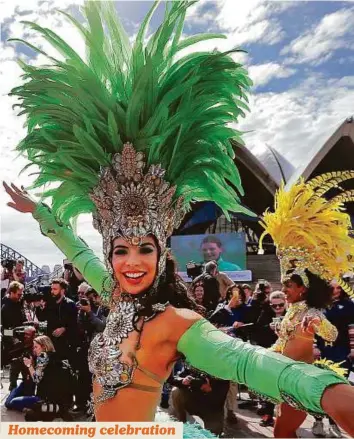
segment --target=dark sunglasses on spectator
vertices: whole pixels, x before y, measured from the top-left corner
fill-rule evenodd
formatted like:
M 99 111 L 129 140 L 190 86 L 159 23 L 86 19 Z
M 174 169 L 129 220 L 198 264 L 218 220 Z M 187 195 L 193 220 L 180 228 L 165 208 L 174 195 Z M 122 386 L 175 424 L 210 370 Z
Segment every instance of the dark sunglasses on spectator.
M 282 304 L 272 304 L 271 307 L 274 308 L 281 308 L 285 306 L 285 303 L 280 303 Z

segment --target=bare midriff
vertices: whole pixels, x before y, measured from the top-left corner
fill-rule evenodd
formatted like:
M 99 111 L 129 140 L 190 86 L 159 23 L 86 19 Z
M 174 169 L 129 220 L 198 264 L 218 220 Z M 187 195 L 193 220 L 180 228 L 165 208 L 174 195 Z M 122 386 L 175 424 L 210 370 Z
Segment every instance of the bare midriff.
M 314 362 L 313 347 L 314 337 L 309 334 L 306 334 L 298 327 L 295 333 L 292 338 L 288 340 L 283 351 L 283 355 L 297 361 L 302 361 L 310 364 Z

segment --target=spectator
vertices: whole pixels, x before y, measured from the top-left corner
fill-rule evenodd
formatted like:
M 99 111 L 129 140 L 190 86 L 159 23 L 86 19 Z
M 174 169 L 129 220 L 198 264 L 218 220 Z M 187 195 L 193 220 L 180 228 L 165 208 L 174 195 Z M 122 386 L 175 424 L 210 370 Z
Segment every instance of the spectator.
M 7 267 L 8 263 L 8 260 L 1 260 L 1 264 L 0 268 L 1 272 L 1 298 L 2 300 L 5 294 L 6 294 L 6 289 L 7 291 L 10 282 L 8 272 L 9 271 Z
M 193 284 L 191 293 L 194 299 L 197 304 L 203 306 L 204 296 L 204 290 L 203 283 L 201 282 L 199 283 L 195 283 Z
M 269 305 L 266 304 L 254 328 L 254 340 L 256 340 L 257 344 L 263 347 L 268 348 L 272 346 L 276 341 L 278 337 L 275 331 L 275 327 L 276 319 L 279 324 L 286 312 L 286 297 L 284 293 L 280 291 L 275 291 L 270 294 L 269 301 Z M 257 413 L 263 417 L 260 423 L 261 426 L 265 427 L 274 425 L 274 404 L 268 401 L 261 401 L 261 407 Z
M 192 283 L 189 294 L 195 303 L 198 308 L 198 309 L 195 310 L 200 314 L 205 317 L 207 316 L 208 312 L 213 312 L 212 308 L 211 310 L 207 310 L 204 300 L 205 298 L 203 282 L 198 282 L 196 283 Z
M 245 338 L 235 331 L 241 328 L 244 324 L 248 322 L 249 314 L 249 307 L 245 303 L 246 297 L 242 287 L 234 286 L 228 289 L 225 303 L 217 308 L 210 318 L 210 322 L 214 324 L 221 329 L 223 328 L 227 328 L 229 335 L 235 336 L 237 334 L 241 338 Z
M 105 323 L 107 317 L 109 313 L 109 308 L 106 306 L 102 304 L 102 300 L 101 296 L 97 293 L 97 291 L 91 288 L 88 292 L 87 294 L 89 299 L 92 311 L 97 318 Z M 99 328 L 95 333 L 100 332 Z
M 63 277 L 65 281 L 67 281 L 68 285 L 66 293 L 68 297 L 74 301 L 77 301 L 78 297 L 78 289 L 79 285 L 83 283 L 84 279 L 81 273 L 74 267 L 72 263 L 65 259 L 64 262 L 64 272 Z
M 33 326 L 38 327 L 38 319 L 36 313 L 37 303 L 38 305 L 39 300 L 37 301 L 33 300 L 39 298 L 40 295 L 33 289 L 36 292 L 30 292 L 26 291 L 23 297 L 23 310 L 25 315 L 26 321 L 26 322 L 30 322 Z
M 12 329 L 16 327 L 21 326 L 26 320 L 26 319 L 21 300 L 23 295 L 24 286 L 20 283 L 16 281 L 12 281 L 9 285 L 1 310 L 1 321 L 3 329 Z
M 269 296 L 271 292 L 271 286 L 269 282 L 265 280 L 261 279 L 257 283 L 254 294 L 249 302 L 248 317 L 248 322 L 255 324 L 258 320 L 264 308 L 268 306 Z M 238 405 L 239 409 L 250 408 L 255 408 L 258 404 L 258 397 L 250 392 L 249 393 L 251 400 L 243 402 Z M 248 333 L 250 343 L 257 344 L 257 331 L 254 330 L 254 327 L 250 327 L 253 328 Z
M 242 288 L 245 293 L 246 297 L 246 305 L 250 305 L 251 301 L 252 301 L 253 291 L 250 286 L 249 284 L 242 284 Z
M 354 360 L 354 338 L 352 348 L 350 341 L 350 328 L 354 323 L 354 304 L 349 298 L 342 288 L 335 282 L 331 282 L 332 292 L 332 303 L 324 312 L 325 317 L 337 328 L 338 332 L 337 339 L 329 345 L 321 337 L 316 337 L 317 350 L 316 355 L 336 363 L 340 363 L 343 368 L 347 369 L 348 375 L 351 368 L 352 361 Z M 313 436 L 320 437 L 325 437 L 324 428 L 322 418 L 317 418 L 312 428 Z M 341 432 L 333 419 L 329 418 L 329 432 L 332 437 L 341 437 Z
M 262 311 L 269 301 L 269 296 L 272 290 L 271 286 L 269 282 L 265 280 L 258 280 L 252 299 L 250 302 L 250 322 L 256 323 L 258 320 Z M 257 344 L 256 340 L 251 339 L 251 341 Z
M 219 284 L 219 295 L 220 293 L 219 301 L 223 301 L 226 299 L 226 295 L 228 290 L 235 285 L 234 281 L 232 281 L 232 279 L 228 277 L 226 273 L 219 271 L 219 267 L 217 265 L 217 269 L 215 275 L 215 276 Z
M 172 391 L 172 398 L 175 415 L 178 421 L 182 422 L 186 422 L 187 418 L 187 413 L 198 416 L 203 420 L 205 428 L 218 436 L 222 434 L 224 421 L 224 408 L 226 397 L 229 387 L 229 381 L 220 380 L 203 373 L 203 374 L 189 367 L 185 367 L 180 373 L 169 380 L 174 387 Z
M 77 330 L 77 308 L 74 302 L 65 296 L 68 286 L 67 282 L 62 279 L 54 279 L 51 284 L 51 295 L 53 300 L 45 304 L 42 312 L 46 316 L 38 319 L 43 320 L 47 320 L 47 332 L 53 343 L 58 356 L 64 359 L 68 359 L 72 362 L 73 348 L 76 348 L 78 335 Z
M 271 347 L 276 341 L 278 337 L 275 332 L 274 319 L 278 319 L 280 321 L 286 312 L 286 297 L 284 293 L 280 291 L 276 291 L 271 293 L 269 299 L 269 303 L 266 302 L 257 321 L 254 326 L 253 338 L 256 343 L 260 346 L 267 348 Z
M 23 259 L 18 259 L 14 268 L 13 273 L 13 277 L 14 281 L 16 281 L 24 285 L 25 285 L 26 275 L 24 268 L 25 263 Z
M 86 293 L 86 297 L 81 296 L 78 306 L 78 326 L 80 339 L 75 362 L 75 368 L 78 373 L 78 386 L 75 393 L 76 408 L 73 411 L 85 411 L 90 400 L 90 396 L 92 392 L 92 378 L 88 364 L 88 350 L 94 335 L 104 330 L 106 322 L 106 318 L 109 310 L 101 305 L 101 299 L 96 291 L 89 287 Z
M 9 283 L 16 281 L 20 283 L 25 284 L 26 273 L 24 270 L 24 260 L 19 258 L 16 262 L 10 259 L 5 259 L 7 260 L 2 261 L 1 267 L 2 267 L 1 273 L 2 287 L 6 284 L 5 280 Z
M 214 324 L 222 330 L 225 328 L 229 335 L 238 337 L 244 340 L 247 338 L 247 332 L 243 331 L 242 327 L 248 319 L 248 315 L 249 307 L 245 304 L 246 296 L 242 287 L 232 286 L 229 289 L 226 295 L 225 303 L 217 308 L 210 318 L 210 322 Z M 228 423 L 237 423 L 238 421 L 235 414 L 238 406 L 237 402 L 238 384 L 231 382 L 227 396 L 225 405 Z
M 219 283 L 216 277 L 218 272 L 217 265 L 215 261 L 211 261 L 206 264 L 204 268 L 204 272 L 199 276 L 192 281 L 192 288 L 197 284 L 202 285 L 204 289 L 204 297 L 203 301 L 207 312 L 214 311 L 219 301 L 220 296 L 219 289 Z
M 89 284 L 85 282 L 82 282 L 78 287 L 77 291 L 78 299 L 77 306 L 79 303 L 79 302 L 82 298 L 86 298 L 86 294 L 89 289 L 91 288 Z
M 342 363 L 341 367 L 348 369 L 348 372 L 351 368 L 351 363 L 354 359 L 354 346 L 351 348 L 350 331 L 350 326 L 354 324 L 354 304 L 349 297 L 340 286 L 335 282 L 331 282 L 332 294 L 332 303 L 324 312 L 325 317 L 338 329 L 338 338 L 330 345 L 326 344 L 322 338 L 318 337 L 316 338 L 317 346 L 320 351 L 322 357 L 333 361 Z

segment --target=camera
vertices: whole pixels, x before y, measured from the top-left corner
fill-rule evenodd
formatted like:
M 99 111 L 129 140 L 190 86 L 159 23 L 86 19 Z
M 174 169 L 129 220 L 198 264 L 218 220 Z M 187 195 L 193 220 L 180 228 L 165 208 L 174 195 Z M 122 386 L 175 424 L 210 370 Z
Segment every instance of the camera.
M 200 391 L 201 387 L 208 382 L 207 381 L 205 374 L 200 374 L 196 373 L 192 375 L 192 379 L 189 386 L 190 390 L 195 391 Z
M 14 266 L 16 265 L 16 261 L 12 259 L 7 258 L 7 259 L 1 261 L 1 265 L 9 271 L 13 271 Z
M 81 298 L 80 301 L 80 305 L 85 306 L 89 305 L 90 303 L 88 299 L 86 298 Z
M 9 330 L 4 330 L 4 336 L 2 342 L 2 356 L 1 360 L 2 366 L 9 364 L 13 359 L 21 357 L 24 351 L 24 338 L 26 326 L 20 326 Z
M 198 264 L 191 261 L 186 264 L 186 268 L 187 276 L 193 279 L 197 277 L 202 274 L 203 270 L 203 264 Z
M 29 303 L 39 302 L 40 300 L 44 299 L 44 295 L 36 290 L 36 288 L 32 287 L 30 287 L 25 290 L 24 297 L 23 297 L 26 302 Z
M 63 261 L 63 265 L 65 270 L 73 270 L 73 265 L 68 259 L 64 259 Z

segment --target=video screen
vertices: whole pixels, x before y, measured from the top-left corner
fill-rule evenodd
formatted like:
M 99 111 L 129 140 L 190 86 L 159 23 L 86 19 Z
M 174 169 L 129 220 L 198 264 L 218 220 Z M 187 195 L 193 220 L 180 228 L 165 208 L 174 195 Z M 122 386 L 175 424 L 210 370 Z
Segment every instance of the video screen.
M 246 270 L 246 245 L 244 233 L 223 233 L 219 234 L 171 236 L 171 246 L 173 254 L 177 261 L 179 274 L 186 272 L 186 264 L 191 261 L 198 264 L 203 264 L 214 259 L 218 264 L 219 271 L 225 272 Z

